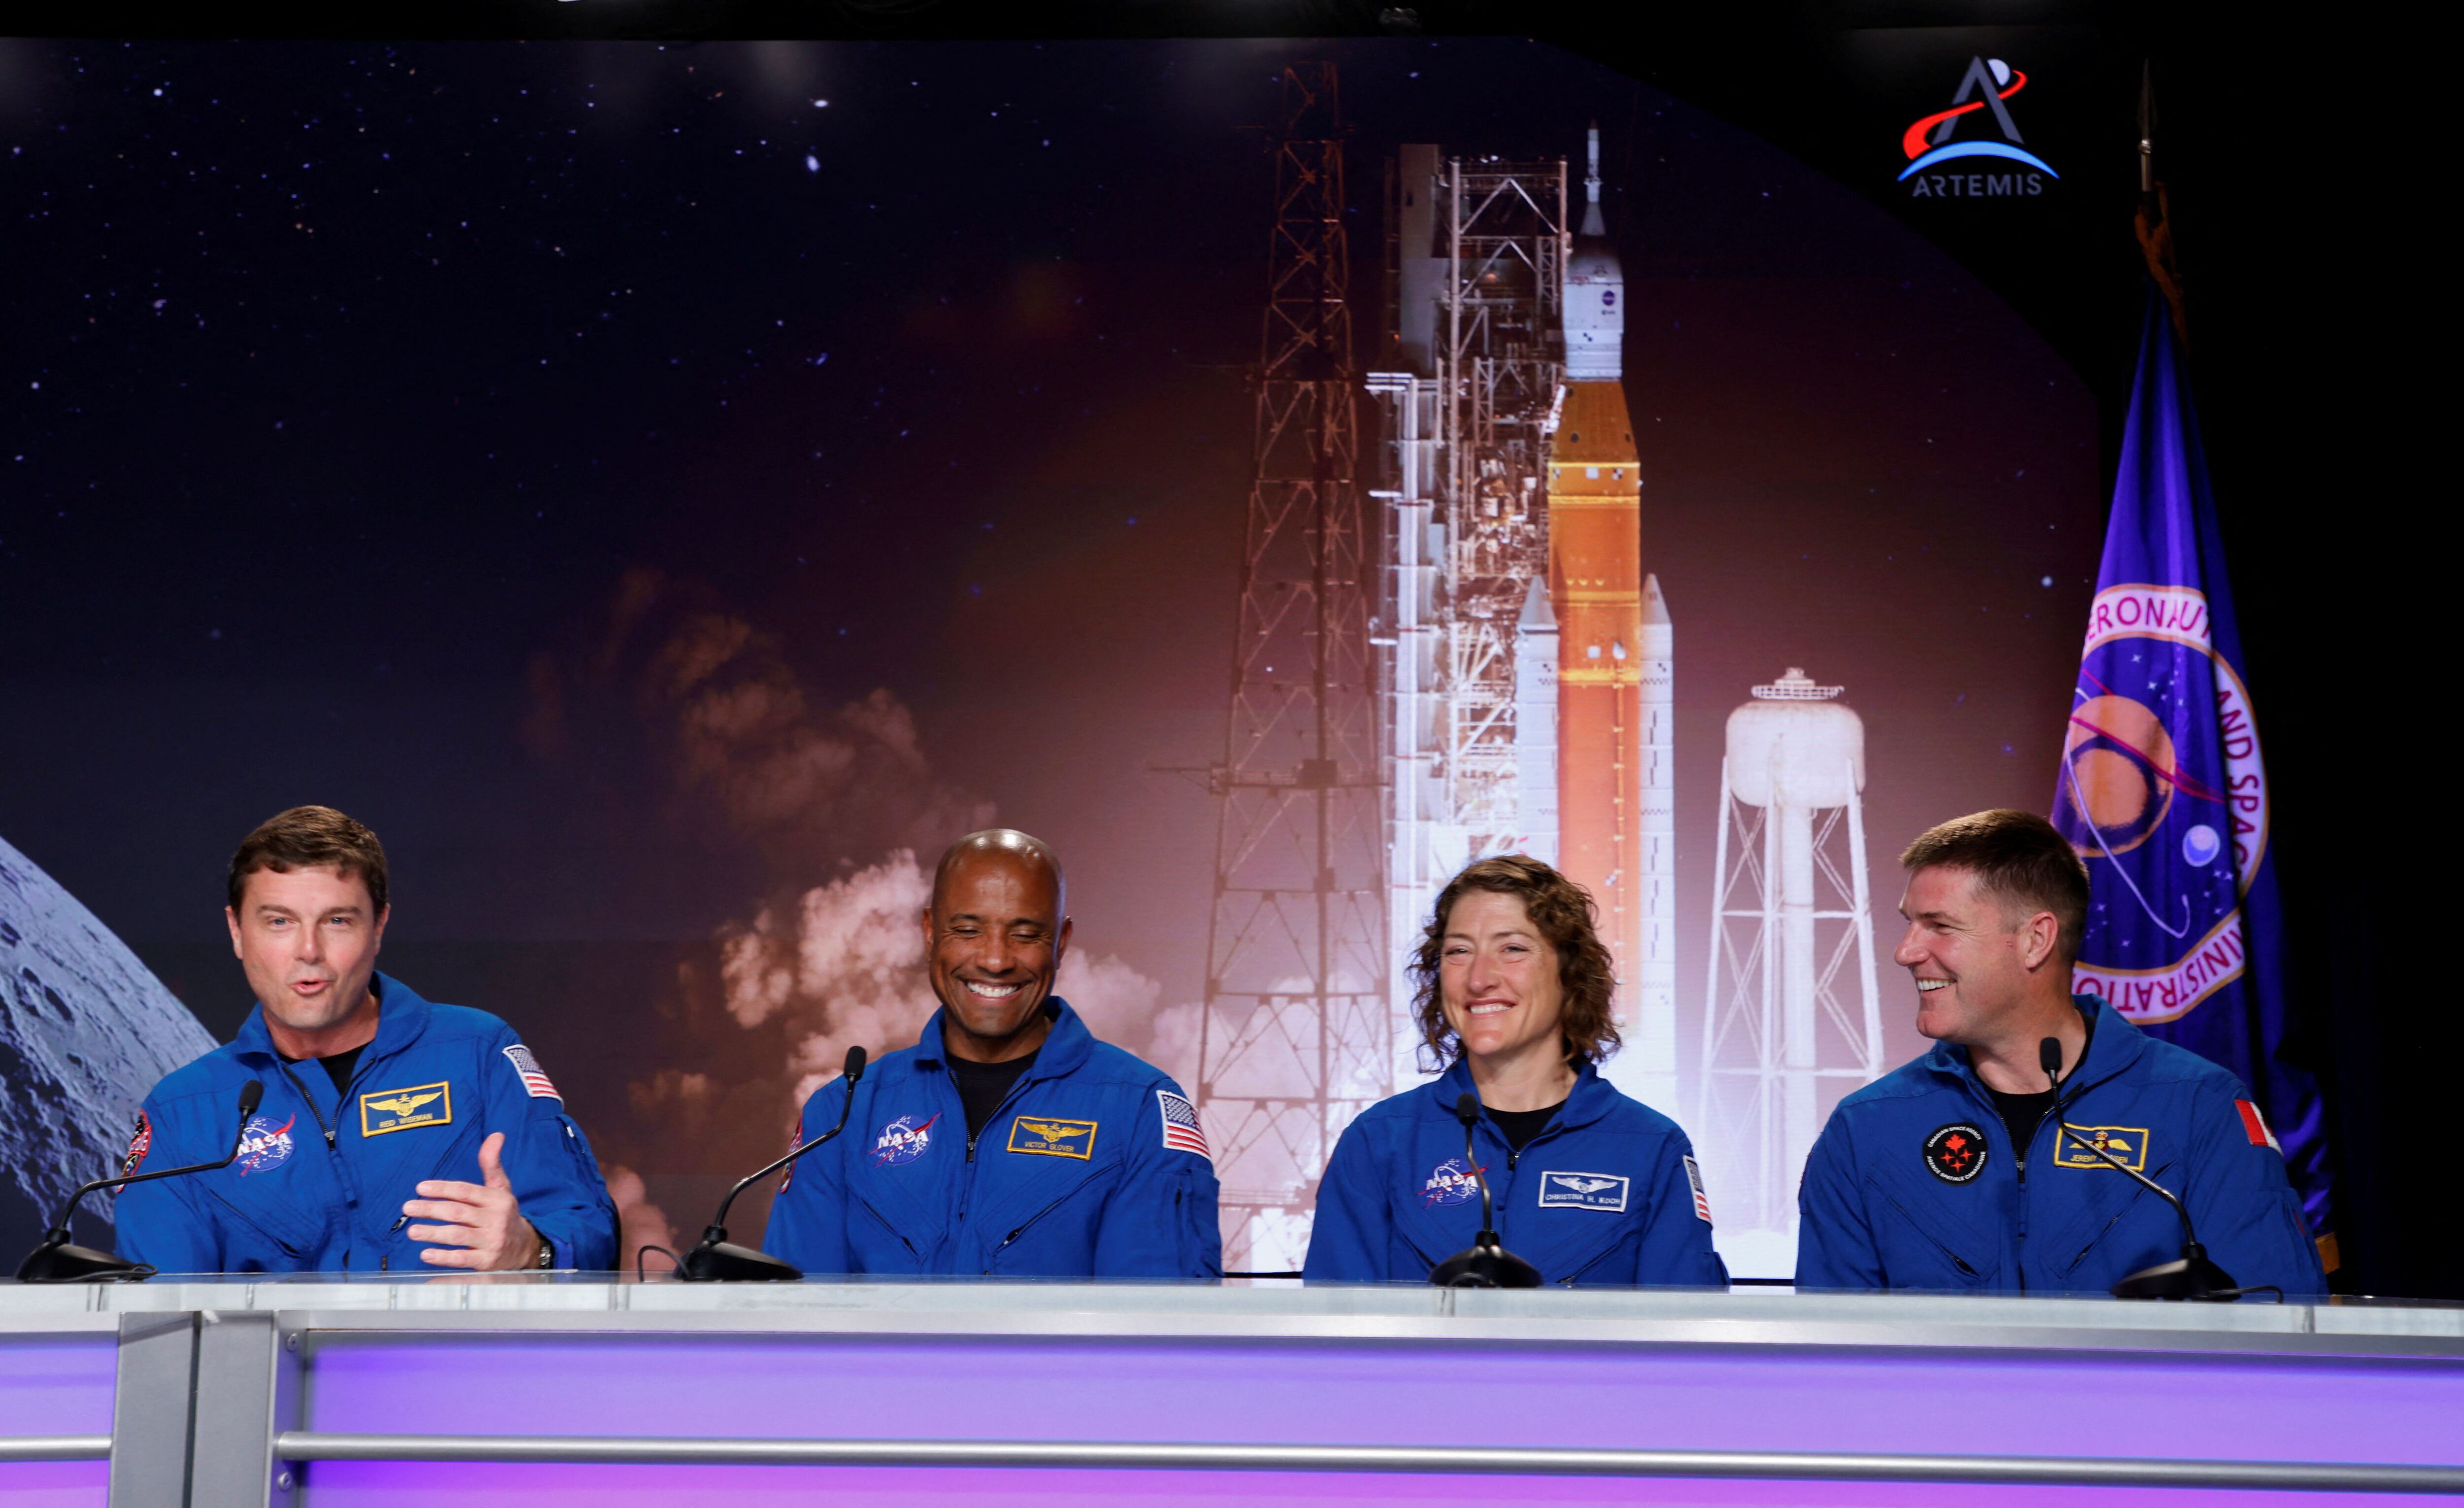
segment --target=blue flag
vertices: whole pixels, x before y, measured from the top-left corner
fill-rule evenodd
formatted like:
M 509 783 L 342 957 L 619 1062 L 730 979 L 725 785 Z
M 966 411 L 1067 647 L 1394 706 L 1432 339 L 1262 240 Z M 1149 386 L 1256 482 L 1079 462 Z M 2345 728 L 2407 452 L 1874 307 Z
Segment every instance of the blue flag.
M 2052 816 L 2087 863 L 2093 893 L 2075 988 L 2099 994 L 2134 1023 L 2232 1070 L 2250 1085 L 2265 1124 L 2243 1112 L 2252 1134 L 2278 1140 L 2314 1235 L 2329 1233 L 2331 1170 L 2321 1102 L 2313 1077 L 2282 1057 L 2288 1024 L 2283 923 L 2270 844 L 2270 796 L 2190 393 L 2170 320 L 2151 289 L 2096 596 L 2089 616 Z

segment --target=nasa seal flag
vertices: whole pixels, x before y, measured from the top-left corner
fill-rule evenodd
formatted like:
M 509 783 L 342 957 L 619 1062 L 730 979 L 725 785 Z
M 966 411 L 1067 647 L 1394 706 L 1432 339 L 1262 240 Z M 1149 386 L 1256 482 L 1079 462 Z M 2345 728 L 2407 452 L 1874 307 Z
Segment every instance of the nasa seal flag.
M 2150 291 L 2096 594 L 2090 605 L 2049 815 L 2086 866 L 2091 892 L 2073 989 L 2101 997 L 2132 1023 L 2231 1071 L 2253 1090 L 2276 1127 L 2313 1234 L 2333 1230 L 2323 1106 L 2313 1076 L 2284 1053 L 2290 1019 L 2269 782 L 2255 707 L 2239 668 L 2243 660 L 2226 562 L 2186 375 L 2164 301 Z
M 1955 1123 L 1938 1128 L 1927 1137 L 1924 1145 L 1924 1161 L 1928 1171 L 1943 1182 L 1958 1185 L 1969 1184 L 1980 1175 L 1987 1163 L 1989 1146 L 1981 1129 L 1971 1124 Z

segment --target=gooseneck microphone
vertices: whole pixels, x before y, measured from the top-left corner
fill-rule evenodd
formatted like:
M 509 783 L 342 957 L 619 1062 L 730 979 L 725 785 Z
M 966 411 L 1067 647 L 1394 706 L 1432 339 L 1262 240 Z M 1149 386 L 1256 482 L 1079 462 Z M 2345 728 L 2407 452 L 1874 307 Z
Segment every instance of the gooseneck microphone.
M 1462 1287 L 1536 1288 L 1542 1284 L 1541 1275 L 1534 1265 L 1504 1250 L 1495 1227 L 1491 1191 L 1475 1157 L 1473 1135 L 1482 1111 L 1477 1096 L 1468 1092 L 1460 1094 L 1455 1108 L 1465 1133 L 1465 1168 L 1478 1186 L 1482 1203 L 1482 1226 L 1474 1246 L 1444 1260 L 1431 1271 L 1429 1281 L 1438 1286 Z
M 837 1123 L 822 1136 L 794 1147 L 786 1154 L 737 1182 L 722 1201 L 700 1241 L 685 1254 L 678 1266 L 678 1278 L 688 1281 L 738 1280 L 795 1280 L 804 1276 L 800 1269 L 766 1253 L 729 1241 L 723 1221 L 735 1198 L 750 1187 L 838 1136 L 847 1125 L 852 1106 L 854 1091 L 866 1068 L 866 1048 L 856 1044 L 847 1050 L 842 1074 L 847 1089 Z
M 220 1161 L 100 1179 L 84 1184 L 69 1197 L 40 1244 L 25 1258 L 15 1276 L 22 1282 L 140 1281 L 156 1274 L 155 1268 L 91 1248 L 71 1244 L 70 1223 L 74 1211 L 87 1194 L 101 1190 L 219 1169 L 231 1164 L 244 1148 L 247 1124 L 261 1104 L 265 1085 L 253 1078 L 242 1086 L 238 1102 L 239 1126 L 231 1149 Z
M 2233 1279 L 2209 1257 L 2196 1238 L 2191 1216 L 2179 1197 L 2092 1141 L 2061 1118 L 2070 1102 L 2059 1099 L 2051 1111 L 2060 1136 L 2127 1176 L 2169 1204 L 2180 1220 L 2184 1237 L 2181 1258 L 2130 1273 L 2110 1287 L 2115 1298 L 2199 1300 L 2226 1300 L 2242 1296 Z M 2057 1091 L 2060 1085 L 2061 1047 L 2058 1038 L 2047 1037 L 2039 1042 L 2040 1066 Z

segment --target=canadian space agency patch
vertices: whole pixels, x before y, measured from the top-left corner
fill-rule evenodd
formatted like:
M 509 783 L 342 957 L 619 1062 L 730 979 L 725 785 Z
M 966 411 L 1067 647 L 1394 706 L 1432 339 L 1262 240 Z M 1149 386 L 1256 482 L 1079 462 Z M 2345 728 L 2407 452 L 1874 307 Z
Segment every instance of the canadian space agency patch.
M 1926 1169 L 1943 1182 L 1954 1184 L 1971 1183 L 1981 1172 L 1987 1163 L 1988 1145 L 1982 1131 L 1972 1124 L 1955 1123 L 1941 1127 L 1928 1136 L 1924 1145 L 1924 1158 Z

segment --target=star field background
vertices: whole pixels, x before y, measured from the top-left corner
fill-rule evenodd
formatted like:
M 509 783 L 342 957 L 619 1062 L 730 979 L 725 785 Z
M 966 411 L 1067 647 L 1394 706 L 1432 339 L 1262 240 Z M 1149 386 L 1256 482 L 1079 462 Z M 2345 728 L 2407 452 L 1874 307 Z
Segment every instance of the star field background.
M 1360 330 L 1375 329 L 1382 159 L 1406 140 L 1514 156 L 1574 153 L 1595 119 L 1632 299 L 1626 383 L 1644 454 L 1646 563 L 1666 588 L 1679 634 L 1682 1010 L 1698 1013 L 1722 720 L 1749 686 L 1801 664 L 1865 714 L 1883 947 L 1900 842 L 1945 815 L 2046 800 L 2100 537 L 2094 404 L 2039 336 L 1915 233 L 1755 137 L 1612 72 L 1535 43 L 1394 40 L 1334 44 L 0 44 L 0 830 L 133 945 L 219 1037 L 250 1005 L 218 920 L 222 864 L 253 822 L 301 800 L 341 805 L 385 836 L 398 902 L 385 962 L 423 993 L 504 1014 L 534 1044 L 608 1163 L 641 1179 L 627 1216 L 694 1218 L 724 1179 L 776 1144 L 800 1082 L 798 1025 L 730 1005 L 727 947 L 821 886 L 878 881 L 902 846 L 928 854 L 987 814 L 1053 840 L 1069 863 L 1079 940 L 1119 999 L 1167 1013 L 1199 994 L 1214 816 L 1202 790 L 1157 770 L 1220 754 L 1269 200 L 1264 141 L 1283 60 L 1334 55 L 1344 66 Z M 1123 1027 L 1125 1038 L 1187 1076 L 1169 1030 Z M 1886 969 L 1895 1054 L 1918 1042 Z

